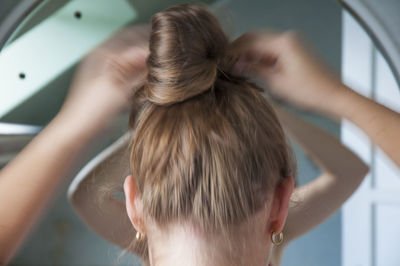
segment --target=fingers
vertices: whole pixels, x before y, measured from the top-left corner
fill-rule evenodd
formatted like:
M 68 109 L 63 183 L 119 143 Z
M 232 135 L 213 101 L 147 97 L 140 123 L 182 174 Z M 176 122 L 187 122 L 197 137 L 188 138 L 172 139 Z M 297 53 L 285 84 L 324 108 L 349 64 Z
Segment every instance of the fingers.
M 151 26 L 148 24 L 140 24 L 136 25 L 130 25 L 123 28 L 113 36 L 116 38 L 119 38 L 129 43 L 134 43 L 139 41 L 137 40 L 143 41 L 147 41 L 148 43 L 150 36 Z
M 111 36 L 108 39 L 98 46 L 98 49 L 102 50 L 106 50 L 112 52 L 117 52 L 125 49 L 132 46 L 144 47 L 142 48 L 148 47 L 149 37 L 150 39 L 150 26 L 146 24 L 139 25 L 133 25 L 127 26 L 119 30 Z
M 262 31 L 245 33 L 231 43 L 230 50 L 232 54 L 238 55 L 239 58 L 233 70 L 238 74 L 244 74 L 248 71 L 254 71 L 258 72 L 260 68 L 264 68 L 264 70 L 275 70 L 280 56 L 279 51 L 279 46 L 276 44 L 283 34 L 269 30 L 271 31 Z

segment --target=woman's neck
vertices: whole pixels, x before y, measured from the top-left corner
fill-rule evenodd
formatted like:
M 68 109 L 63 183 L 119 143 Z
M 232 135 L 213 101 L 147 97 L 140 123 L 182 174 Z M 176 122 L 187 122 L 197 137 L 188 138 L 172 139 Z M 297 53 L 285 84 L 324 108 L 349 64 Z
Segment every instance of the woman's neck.
M 205 235 L 195 231 L 188 226 L 182 225 L 168 226 L 168 230 L 152 230 L 152 234 L 148 236 L 150 264 L 152 266 L 185 266 L 189 265 L 198 266 L 238 266 L 247 265 L 262 266 L 266 265 L 268 259 L 269 253 L 255 238 L 250 241 L 243 239 L 237 239 L 233 240 L 226 237 L 218 237 L 211 235 Z

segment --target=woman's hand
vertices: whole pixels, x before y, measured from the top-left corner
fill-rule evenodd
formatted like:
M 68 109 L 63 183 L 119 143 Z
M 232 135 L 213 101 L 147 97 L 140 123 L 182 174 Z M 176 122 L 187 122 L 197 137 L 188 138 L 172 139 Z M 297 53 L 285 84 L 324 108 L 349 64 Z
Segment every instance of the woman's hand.
M 127 109 L 133 102 L 133 94 L 143 84 L 147 74 L 146 59 L 148 55 L 149 25 L 141 25 L 139 26 L 130 26 L 122 29 L 92 51 L 80 62 L 73 80 L 70 91 L 64 104 L 60 112 L 63 116 L 67 116 L 71 119 L 80 120 L 82 125 L 89 126 L 97 130 L 103 126 L 108 119 L 123 109 Z
M 301 108 L 319 110 L 334 99 L 332 98 L 343 90 L 340 79 L 333 74 L 328 68 L 307 50 L 300 40 L 296 33 L 292 32 L 279 33 L 265 32 L 254 32 L 245 34 L 233 42 L 234 49 L 241 55 L 236 68 L 242 74 L 254 74 L 268 85 L 268 90 L 277 98 Z

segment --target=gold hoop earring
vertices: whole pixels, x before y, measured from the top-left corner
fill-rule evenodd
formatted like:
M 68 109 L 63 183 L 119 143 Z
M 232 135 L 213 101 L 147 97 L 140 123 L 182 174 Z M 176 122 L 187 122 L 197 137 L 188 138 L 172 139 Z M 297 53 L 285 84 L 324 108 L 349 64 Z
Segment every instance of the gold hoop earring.
M 274 245 L 280 245 L 283 241 L 283 232 L 278 233 L 280 234 L 275 234 L 274 230 L 271 234 L 271 240 Z
M 136 233 L 136 240 L 141 241 L 145 239 L 145 234 L 138 231 Z

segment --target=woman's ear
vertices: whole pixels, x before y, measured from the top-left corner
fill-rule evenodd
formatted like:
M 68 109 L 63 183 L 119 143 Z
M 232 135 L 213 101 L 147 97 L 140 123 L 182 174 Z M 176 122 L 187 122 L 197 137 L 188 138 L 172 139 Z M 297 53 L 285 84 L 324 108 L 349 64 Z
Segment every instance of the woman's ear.
M 133 179 L 133 175 L 128 175 L 125 179 L 123 187 L 125 196 L 127 213 L 130 220 L 136 231 L 143 232 L 144 232 L 143 224 L 141 214 L 141 206 L 138 206 L 138 200 L 136 192 L 137 190 L 136 184 Z
M 283 230 L 286 219 L 288 213 L 290 200 L 294 187 L 294 181 L 293 177 L 286 177 L 276 188 L 273 198 L 273 202 L 271 208 L 269 219 L 269 228 L 268 233 L 274 232 L 277 234 Z

